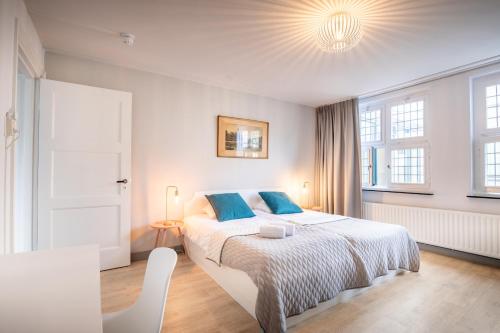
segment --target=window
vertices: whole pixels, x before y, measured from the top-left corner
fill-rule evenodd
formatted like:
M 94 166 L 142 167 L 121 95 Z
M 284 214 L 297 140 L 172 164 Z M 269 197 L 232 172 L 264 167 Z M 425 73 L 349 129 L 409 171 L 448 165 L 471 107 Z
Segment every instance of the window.
M 424 128 L 423 123 L 423 101 L 414 101 L 416 102 L 400 104 L 391 107 L 391 138 L 394 139 L 406 138 L 423 136 L 423 132 Z
M 363 143 L 381 141 L 381 110 L 374 110 L 372 111 L 365 111 L 360 114 L 360 124 L 361 142 Z
M 362 145 L 361 156 L 361 163 L 362 185 L 365 186 L 371 186 L 376 185 L 377 178 L 374 174 L 376 158 L 376 146 L 380 145 L 382 138 L 382 110 L 379 108 L 365 108 L 360 114 L 360 136 Z
M 391 182 L 397 184 L 424 184 L 424 148 L 411 148 L 409 149 L 399 149 L 391 151 L 391 166 L 392 170 L 391 175 Z
M 473 122 L 472 126 L 473 132 L 472 140 L 473 152 L 473 183 L 472 190 L 477 193 L 489 193 L 500 194 L 500 73 L 474 78 L 471 83 L 472 89 L 472 118 Z
M 425 190 L 429 188 L 429 145 L 425 136 L 425 96 L 416 96 L 412 98 L 401 98 L 364 103 L 360 104 L 360 133 L 362 149 L 361 154 L 361 168 L 362 184 L 364 188 L 379 188 L 413 190 Z
M 485 126 L 489 129 L 496 128 L 500 127 L 500 84 L 496 84 L 498 85 L 494 85 L 486 87 L 486 101 L 487 113 L 486 111 L 487 126 Z
M 500 142 L 493 142 L 491 143 L 486 143 L 485 156 L 485 185 L 489 187 L 500 187 Z

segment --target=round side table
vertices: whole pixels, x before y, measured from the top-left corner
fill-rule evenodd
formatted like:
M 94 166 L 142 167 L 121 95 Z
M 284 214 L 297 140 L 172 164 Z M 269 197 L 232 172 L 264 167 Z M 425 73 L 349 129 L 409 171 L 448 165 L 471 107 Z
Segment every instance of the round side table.
M 157 232 L 154 248 L 158 247 L 160 239 L 160 233 L 161 235 L 162 242 L 165 242 L 166 237 L 167 233 L 167 230 L 172 229 L 177 229 L 178 237 L 181 243 L 183 253 L 185 253 L 184 238 L 181 231 L 181 227 L 183 226 L 183 222 L 175 220 L 161 220 L 163 221 L 158 221 L 150 224 L 150 227 L 158 231 Z

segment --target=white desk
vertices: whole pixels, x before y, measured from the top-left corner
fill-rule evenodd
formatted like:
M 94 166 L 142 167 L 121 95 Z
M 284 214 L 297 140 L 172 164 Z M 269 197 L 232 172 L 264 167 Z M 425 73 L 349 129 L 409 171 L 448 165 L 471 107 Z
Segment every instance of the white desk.
M 100 296 L 99 254 L 97 245 L 91 245 L 52 250 L 40 251 L 28 253 L 0 256 L 0 332 L 21 333 L 29 332 L 46 333 L 70 332 L 75 333 L 102 333 L 101 301 Z

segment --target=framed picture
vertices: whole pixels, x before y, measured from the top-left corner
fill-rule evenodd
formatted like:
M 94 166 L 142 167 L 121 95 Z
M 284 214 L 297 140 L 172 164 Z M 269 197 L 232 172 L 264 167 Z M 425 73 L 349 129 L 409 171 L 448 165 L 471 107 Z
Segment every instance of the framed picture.
M 268 139 L 269 123 L 267 122 L 222 116 L 218 116 L 217 145 L 217 157 L 245 158 L 264 159 L 268 159 Z

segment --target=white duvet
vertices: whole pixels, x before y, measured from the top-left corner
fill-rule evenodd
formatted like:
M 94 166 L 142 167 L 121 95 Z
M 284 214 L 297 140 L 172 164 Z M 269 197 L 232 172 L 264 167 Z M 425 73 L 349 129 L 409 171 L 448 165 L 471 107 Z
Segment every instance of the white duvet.
M 251 233 L 258 232 L 260 225 L 269 223 L 269 220 L 264 217 L 258 216 L 242 219 L 220 222 L 216 219 L 212 219 L 206 214 L 197 214 L 185 218 L 184 221 L 183 232 L 184 236 L 188 238 L 206 252 L 212 235 L 219 231 L 223 230 L 227 231 L 237 229 L 242 230 L 241 227 Z
M 320 224 L 338 221 L 348 219 L 348 217 L 340 215 L 329 214 L 310 210 L 306 210 L 302 213 L 286 214 L 282 214 L 278 215 L 265 212 L 259 210 L 255 210 L 254 213 L 258 216 L 270 220 L 285 221 L 296 224 L 303 225 L 309 225 Z

